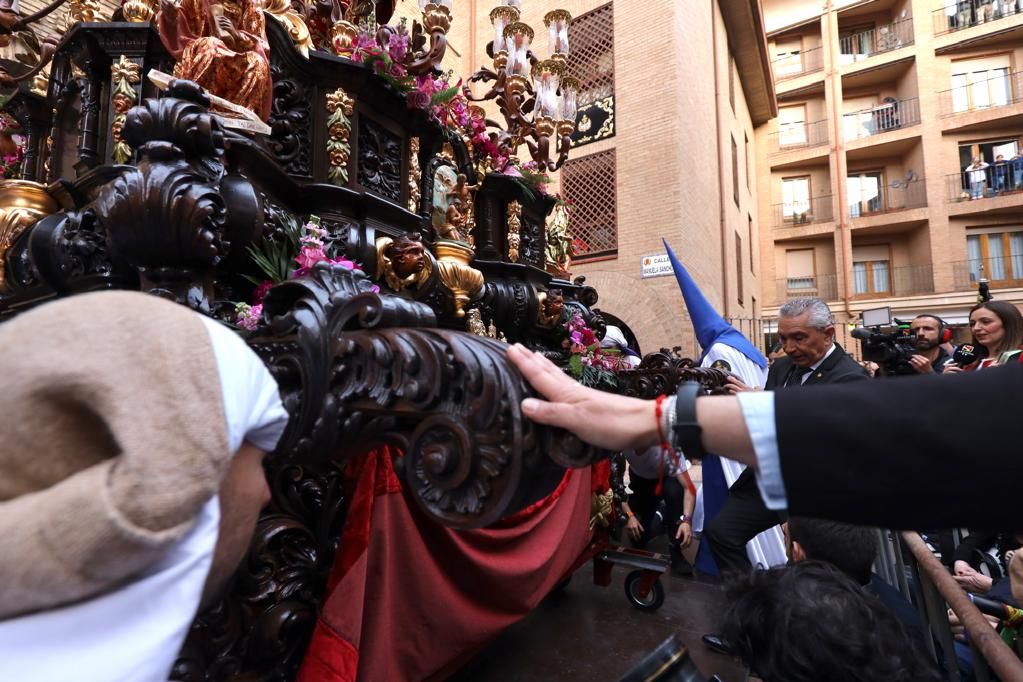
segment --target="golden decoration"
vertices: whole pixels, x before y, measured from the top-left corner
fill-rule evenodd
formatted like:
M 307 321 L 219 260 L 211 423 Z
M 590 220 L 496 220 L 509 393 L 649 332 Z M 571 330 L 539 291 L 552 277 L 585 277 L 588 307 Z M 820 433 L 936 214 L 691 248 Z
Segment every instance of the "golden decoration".
M 32 92 L 42 97 L 46 97 L 48 93 L 49 81 L 49 73 L 48 69 L 45 69 L 37 73 L 32 82 L 31 91 Z
M 451 17 L 450 10 L 445 6 L 433 3 L 427 3 L 423 9 L 423 26 L 425 31 L 429 33 L 436 31 L 445 33 L 450 29 Z
M 128 22 L 141 23 L 146 23 L 151 21 L 156 15 L 159 9 L 156 0 L 125 0 L 121 7 L 123 16 Z
M 68 10 L 65 21 L 67 29 L 80 22 L 88 23 L 102 21 L 102 6 L 99 0 L 69 0 L 68 5 Z
M 507 253 L 509 261 L 517 263 L 519 258 L 521 223 L 521 204 L 516 200 L 512 200 L 507 205 L 506 213 L 507 217 Z
M 308 58 L 310 49 L 314 49 L 310 32 L 303 16 L 294 11 L 291 3 L 287 0 L 263 0 L 263 9 L 284 26 L 296 47 L 304 57 Z
M 359 35 L 359 27 L 345 19 L 334 22 L 331 28 L 331 43 L 336 55 L 344 57 L 351 57 L 357 40 Z
M 612 490 L 610 488 L 602 494 L 592 493 L 591 498 L 591 515 L 588 528 L 592 531 L 597 527 L 606 528 L 610 527 L 611 518 L 613 514 L 613 503 L 614 499 Z
M 410 138 L 409 164 L 408 179 L 407 178 L 408 190 L 408 210 L 414 213 L 418 213 L 421 195 L 420 188 L 421 171 L 419 158 L 420 144 L 419 136 Z
M 573 147 L 577 146 L 609 137 L 613 134 L 614 128 L 614 95 L 595 101 L 592 106 L 594 106 L 608 114 L 601 126 L 593 135 L 581 137 L 573 141 Z M 584 113 L 579 120 L 578 131 L 581 133 L 587 133 L 592 127 L 592 122 Z
M 348 164 L 351 149 L 350 140 L 352 125 L 351 116 L 354 110 L 354 99 L 349 97 L 343 88 L 339 88 L 333 92 L 327 95 L 328 127 L 328 136 L 327 149 L 329 157 L 328 182 L 340 186 L 346 186 L 348 182 Z
M 479 308 L 474 308 L 469 311 L 466 317 L 466 330 L 470 333 L 478 336 L 485 337 L 487 336 L 487 330 L 486 326 L 483 322 Z
M 437 267 L 440 280 L 454 295 L 455 315 L 460 318 L 465 316 L 464 306 L 482 290 L 485 283 L 483 274 L 470 266 L 475 254 L 472 248 L 462 242 L 439 240 L 435 243 L 434 248 L 437 258 Z
M 4 265 L 7 253 L 17 238 L 25 229 L 44 217 L 57 211 L 59 207 L 53 197 L 48 194 L 44 185 L 35 182 L 14 179 L 0 181 L 0 290 L 4 290 Z
M 111 134 L 114 141 L 113 158 L 116 163 L 123 164 L 129 161 L 132 156 L 132 148 L 122 140 L 121 131 L 126 119 L 127 112 L 138 102 L 138 95 L 133 86 L 141 81 L 141 65 L 131 61 L 125 55 L 121 55 L 118 61 L 111 65 L 112 81 L 115 87 L 113 102 L 115 114 L 111 127 Z
M 545 267 L 546 271 L 559 277 L 568 279 L 573 253 L 573 240 L 569 232 L 569 213 L 564 203 L 558 203 L 554 208 L 547 220 L 545 227 L 546 238 Z

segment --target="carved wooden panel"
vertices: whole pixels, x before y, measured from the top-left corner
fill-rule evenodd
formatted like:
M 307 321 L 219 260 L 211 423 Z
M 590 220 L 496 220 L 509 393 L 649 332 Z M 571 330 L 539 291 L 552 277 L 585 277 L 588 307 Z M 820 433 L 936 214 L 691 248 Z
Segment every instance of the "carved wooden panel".
M 359 116 L 358 154 L 358 182 L 368 190 L 397 203 L 401 198 L 402 177 L 401 173 L 402 161 L 402 151 L 401 138 L 365 116 Z
M 272 132 L 268 142 L 268 147 L 274 158 L 290 175 L 312 179 L 311 153 L 313 148 L 312 127 L 312 106 L 315 88 L 307 84 L 290 74 L 287 65 L 273 61 L 271 68 L 273 86 L 272 107 L 270 121 Z

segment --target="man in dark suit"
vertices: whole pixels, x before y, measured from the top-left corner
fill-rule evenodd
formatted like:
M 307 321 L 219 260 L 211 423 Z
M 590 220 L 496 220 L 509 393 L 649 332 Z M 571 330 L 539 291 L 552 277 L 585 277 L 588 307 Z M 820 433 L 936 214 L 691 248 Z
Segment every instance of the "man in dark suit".
M 834 319 L 826 303 L 818 298 L 805 297 L 790 300 L 779 309 L 778 334 L 786 357 L 778 359 L 771 368 L 766 381 L 765 391 L 820 384 L 842 383 L 867 379 L 869 374 L 834 341 L 835 334 Z M 753 471 L 746 469 L 730 488 L 724 506 L 705 529 L 704 535 L 720 573 L 748 571 L 751 567 L 746 551 L 746 544 L 756 535 L 780 522 L 779 513 L 768 509 L 761 497 Z M 732 392 L 754 390 L 732 376 L 729 380 Z

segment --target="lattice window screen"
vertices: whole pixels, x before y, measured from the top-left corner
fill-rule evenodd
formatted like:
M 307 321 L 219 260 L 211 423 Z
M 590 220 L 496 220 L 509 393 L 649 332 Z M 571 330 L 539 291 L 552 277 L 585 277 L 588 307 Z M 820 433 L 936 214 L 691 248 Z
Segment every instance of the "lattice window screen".
M 574 239 L 576 260 L 584 260 L 588 257 L 606 256 L 617 254 L 616 151 L 612 149 L 569 160 L 561 168 L 562 189 L 566 198 L 572 205 L 569 228 Z
M 571 49 L 569 64 L 569 72 L 580 80 L 581 85 L 578 97 L 578 105 L 582 107 L 614 94 L 614 37 L 613 4 L 609 3 L 571 20 L 569 27 L 569 42 Z

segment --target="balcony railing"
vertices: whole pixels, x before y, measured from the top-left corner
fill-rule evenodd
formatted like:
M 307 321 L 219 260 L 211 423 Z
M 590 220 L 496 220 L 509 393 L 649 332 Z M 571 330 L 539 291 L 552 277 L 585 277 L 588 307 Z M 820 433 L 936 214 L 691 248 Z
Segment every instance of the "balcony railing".
M 1003 195 L 1023 192 L 1023 158 L 1016 158 L 1004 162 L 990 165 L 982 169 L 966 170 L 946 176 L 947 198 L 951 202 L 988 199 Z
M 774 60 L 773 69 L 776 81 L 781 81 L 823 69 L 823 48 L 819 46 L 794 55 L 790 55 Z
M 953 268 L 954 282 L 956 290 L 970 290 L 976 288 L 981 276 L 987 279 L 990 287 L 995 288 L 1014 287 L 1023 286 L 1023 253 L 1004 257 L 994 257 L 973 259 L 953 262 Z
M 770 134 L 770 140 L 769 147 L 770 153 L 775 154 L 804 148 L 808 148 L 826 145 L 829 141 L 827 121 L 822 120 L 809 123 L 798 122 L 779 125 L 779 131 Z
M 1023 72 L 1003 74 L 980 81 L 939 92 L 941 115 L 946 116 L 980 110 L 986 110 L 1023 102 Z
M 807 200 L 798 200 L 774 205 L 774 226 L 781 227 L 833 221 L 833 205 L 831 195 L 817 197 Z
M 920 120 L 919 99 L 915 98 L 903 100 L 890 99 L 876 107 L 845 114 L 843 118 L 843 127 L 845 140 L 849 141 L 919 124 Z
M 1023 6 L 1015 0 L 1000 0 L 996 3 L 989 0 L 944 0 L 942 9 L 935 10 L 932 14 L 933 18 L 935 35 L 941 35 L 992 22 L 1012 16 L 1023 11 Z
M 886 25 L 845 36 L 840 39 L 840 47 L 839 64 L 844 65 L 859 62 L 874 56 L 910 45 L 914 42 L 913 24 L 911 18 L 907 18 Z
M 933 278 L 933 270 L 931 265 L 904 266 L 892 268 L 887 261 L 854 264 L 850 284 L 853 290 L 852 295 L 865 298 L 876 297 L 904 296 L 933 293 L 934 289 Z
M 915 177 L 908 181 L 895 181 L 877 191 L 862 191 L 857 194 L 850 191 L 849 198 L 849 217 L 854 218 L 927 206 L 926 188 L 924 178 Z
M 803 277 L 784 278 L 777 280 L 777 294 L 779 302 L 787 299 L 806 296 L 813 296 L 828 300 L 834 300 L 838 298 L 837 274 L 826 274 Z

